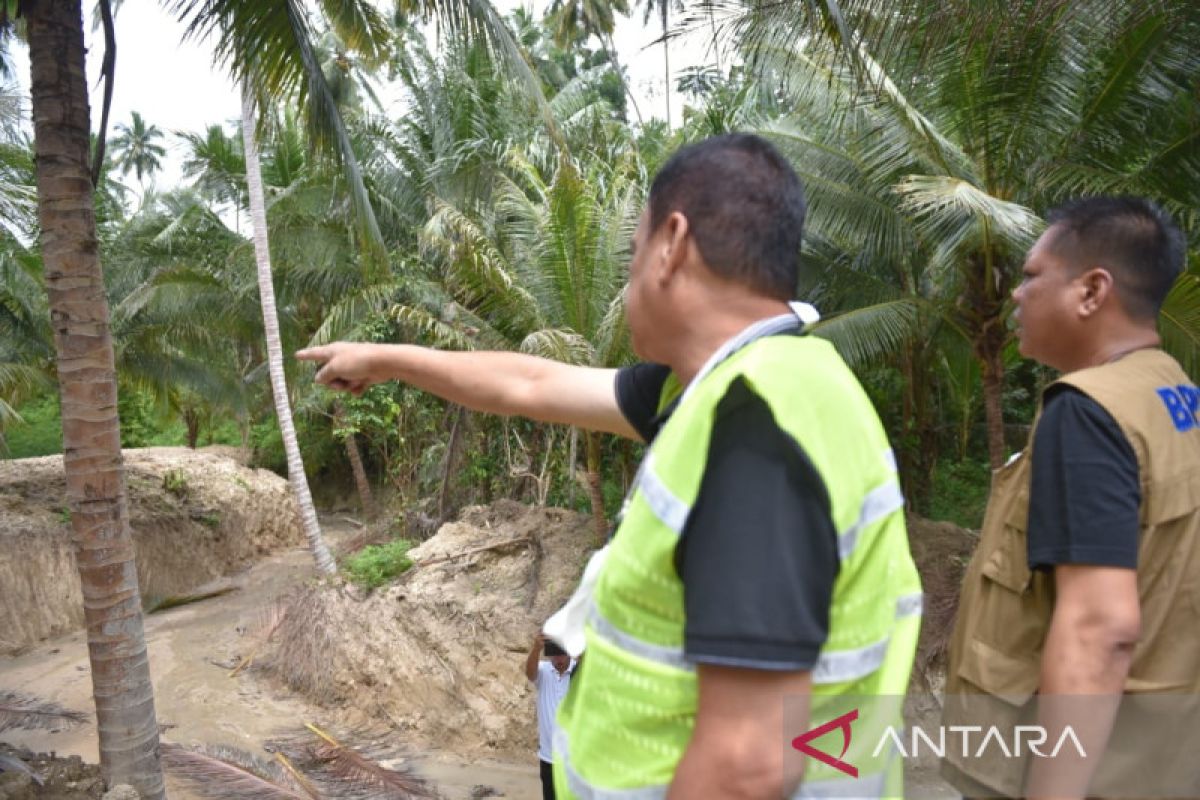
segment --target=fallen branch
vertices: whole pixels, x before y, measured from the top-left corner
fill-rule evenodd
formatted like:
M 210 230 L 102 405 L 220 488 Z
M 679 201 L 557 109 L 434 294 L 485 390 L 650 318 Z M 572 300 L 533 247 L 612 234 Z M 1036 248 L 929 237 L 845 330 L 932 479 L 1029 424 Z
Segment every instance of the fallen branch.
M 413 568 L 419 568 L 462 558 L 488 551 L 500 549 L 511 545 L 532 542 L 532 538 L 525 535 L 470 549 L 460 553 L 433 557 L 415 563 Z

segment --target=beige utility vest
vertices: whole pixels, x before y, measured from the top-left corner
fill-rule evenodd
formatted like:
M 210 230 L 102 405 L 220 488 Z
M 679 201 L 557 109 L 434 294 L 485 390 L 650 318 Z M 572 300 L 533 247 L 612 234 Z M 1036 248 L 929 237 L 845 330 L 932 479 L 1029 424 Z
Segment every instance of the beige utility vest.
M 1058 382 L 1078 388 L 1101 405 L 1114 418 L 1137 456 L 1141 489 L 1137 577 L 1142 629 L 1126 683 L 1126 693 L 1200 693 L 1200 412 L 1200 394 L 1174 359 L 1159 349 L 1133 352 L 1118 361 L 1064 375 Z M 945 725 L 990 724 L 1009 725 L 1028 721 L 1020 711 L 1038 689 L 1043 646 L 1056 600 L 1052 571 L 1029 569 L 1026 539 L 1035 420 L 1027 448 L 1007 465 L 996 471 L 979 543 L 965 575 L 947 669 Z M 1013 764 L 965 759 L 951 749 L 946 754 L 950 774 L 961 773 L 1012 796 L 1020 796 L 1022 771 Z M 991 694 L 989 701 L 955 700 L 954 695 Z

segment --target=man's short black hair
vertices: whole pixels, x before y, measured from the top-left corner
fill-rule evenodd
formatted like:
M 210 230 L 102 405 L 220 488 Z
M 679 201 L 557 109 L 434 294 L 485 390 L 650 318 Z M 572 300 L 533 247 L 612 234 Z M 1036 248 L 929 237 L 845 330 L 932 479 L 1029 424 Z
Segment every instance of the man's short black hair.
M 1079 270 L 1102 266 L 1112 274 L 1120 302 L 1130 316 L 1143 321 L 1156 319 L 1162 304 L 1171 287 L 1183 270 L 1186 246 L 1183 234 L 1163 209 L 1148 199 L 1129 196 L 1099 196 L 1074 200 L 1051 211 L 1047 220 L 1058 231 L 1050 246 L 1052 252 L 1068 260 Z
M 795 296 L 804 219 L 806 210 L 802 184 L 785 158 L 766 139 L 750 134 L 727 134 L 688 146 L 676 152 L 657 174 L 649 195 L 650 231 L 655 231 L 676 210 L 687 218 L 690 231 L 706 264 L 717 274 L 739 282 L 767 296 L 788 301 Z

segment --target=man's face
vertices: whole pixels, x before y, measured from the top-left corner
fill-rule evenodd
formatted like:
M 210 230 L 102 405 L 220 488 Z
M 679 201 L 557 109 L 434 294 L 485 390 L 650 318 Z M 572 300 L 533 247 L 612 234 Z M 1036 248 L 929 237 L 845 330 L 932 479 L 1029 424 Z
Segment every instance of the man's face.
M 1077 320 L 1078 288 L 1076 284 L 1076 272 L 1067 261 L 1052 252 L 1053 239 L 1059 234 L 1053 225 L 1038 240 L 1028 254 L 1023 269 L 1023 278 L 1012 294 L 1016 307 L 1014 318 L 1018 324 L 1019 351 L 1022 355 L 1053 367 L 1065 364 L 1064 355 L 1069 357 L 1073 340 L 1073 325 Z
M 570 667 L 570 656 L 565 654 L 552 656 L 550 658 L 552 665 L 560 674 L 564 672 Z

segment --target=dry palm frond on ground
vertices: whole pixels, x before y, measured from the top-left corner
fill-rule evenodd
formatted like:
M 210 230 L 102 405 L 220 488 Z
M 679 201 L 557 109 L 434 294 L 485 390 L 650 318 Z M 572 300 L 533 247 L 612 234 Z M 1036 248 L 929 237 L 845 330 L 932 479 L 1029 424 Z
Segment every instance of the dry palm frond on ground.
M 27 775 L 37 786 L 45 786 L 45 781 L 41 774 L 33 769 L 21 759 L 15 756 L 0 752 L 0 772 L 8 771 Z
M 247 654 L 241 657 L 238 663 L 230 673 L 229 677 L 235 677 L 243 670 L 251 666 L 257 654 L 272 638 L 283 623 L 293 604 L 285 600 L 273 602 L 262 614 L 259 621 L 252 631 L 252 644 Z
M 326 704 L 338 701 L 344 689 L 336 684 L 333 676 L 344 658 L 337 633 L 332 628 L 339 623 L 330 608 L 331 596 L 316 586 L 306 586 L 292 593 L 281 603 L 284 613 L 270 636 L 270 645 L 256 663 L 282 680 L 289 689 L 299 692 L 320 703 Z
M 284 756 L 302 770 L 328 797 L 352 797 L 357 800 L 432 800 L 439 796 L 434 788 L 410 770 L 394 765 L 398 760 L 395 748 L 385 740 L 394 734 L 387 734 L 375 737 L 359 732 L 348 735 L 334 735 L 312 724 L 307 724 L 305 731 L 268 744 L 268 748 Z
M 56 730 L 67 729 L 86 722 L 89 717 L 84 713 L 66 709 L 56 703 L 46 701 L 14 691 L 0 690 L 0 731 L 18 728 Z
M 290 772 L 278 763 L 267 762 L 235 749 L 212 747 L 194 750 L 175 744 L 164 742 L 161 746 L 163 766 L 172 774 L 185 781 L 201 796 L 221 800 L 320 800 L 324 795 L 314 793 Z

